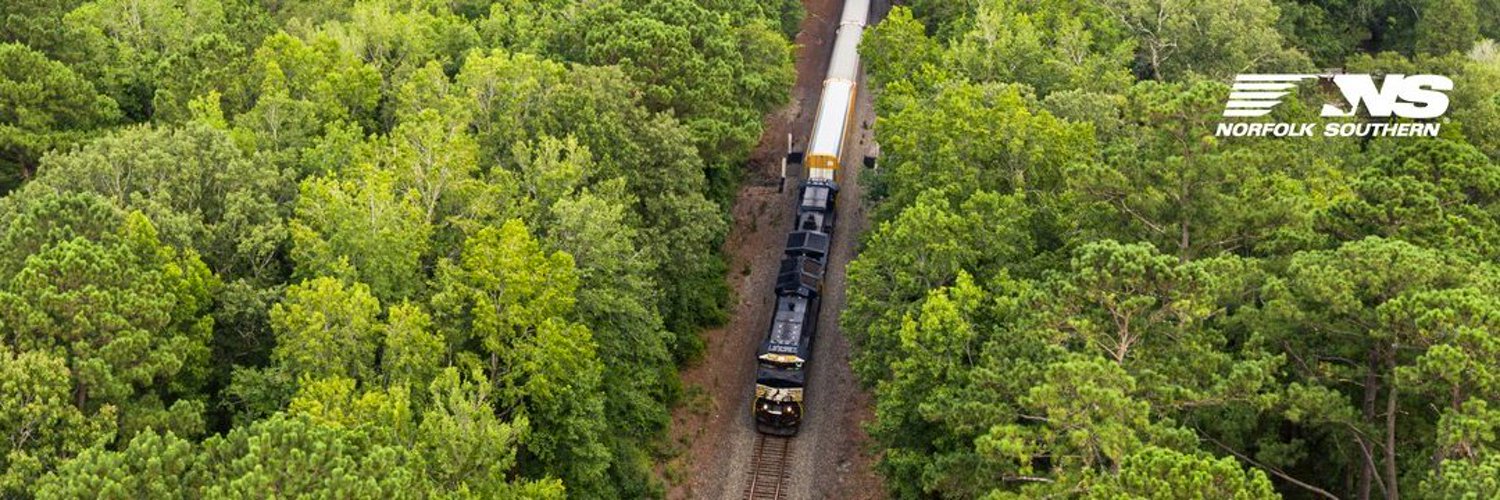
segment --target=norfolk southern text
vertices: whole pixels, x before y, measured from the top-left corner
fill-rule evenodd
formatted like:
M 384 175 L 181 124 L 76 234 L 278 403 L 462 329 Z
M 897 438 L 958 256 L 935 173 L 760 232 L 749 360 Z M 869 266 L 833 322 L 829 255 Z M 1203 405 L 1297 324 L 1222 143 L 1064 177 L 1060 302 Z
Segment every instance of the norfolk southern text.
M 1316 134 L 1328 137 L 1437 137 L 1441 128 L 1441 123 L 1429 122 L 1401 123 L 1255 123 L 1217 123 L 1215 135 L 1221 137 L 1308 137 Z

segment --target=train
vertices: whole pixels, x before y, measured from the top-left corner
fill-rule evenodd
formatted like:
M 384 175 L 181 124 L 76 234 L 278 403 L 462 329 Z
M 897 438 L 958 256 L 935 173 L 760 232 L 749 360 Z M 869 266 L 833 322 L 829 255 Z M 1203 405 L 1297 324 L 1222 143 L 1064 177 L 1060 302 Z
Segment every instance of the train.
M 859 64 L 858 48 L 869 17 L 871 0 L 845 0 L 813 126 L 804 153 L 790 153 L 788 157 L 803 165 L 806 175 L 798 187 L 795 225 L 786 240 L 774 290 L 775 306 L 769 330 L 757 351 L 755 390 L 752 413 L 757 431 L 769 435 L 796 436 L 806 415 L 805 396 L 823 289 L 836 222 L 836 202 L 839 189 L 837 177 L 855 119 Z

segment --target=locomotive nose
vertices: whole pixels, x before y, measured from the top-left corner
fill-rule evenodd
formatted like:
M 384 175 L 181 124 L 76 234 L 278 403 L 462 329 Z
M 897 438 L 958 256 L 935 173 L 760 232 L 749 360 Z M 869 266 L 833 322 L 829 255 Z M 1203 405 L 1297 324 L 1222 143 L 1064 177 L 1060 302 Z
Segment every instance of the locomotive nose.
M 800 412 L 797 403 L 780 403 L 768 401 L 762 401 L 757 404 L 756 419 L 759 423 L 780 428 L 789 428 L 797 426 L 800 422 Z

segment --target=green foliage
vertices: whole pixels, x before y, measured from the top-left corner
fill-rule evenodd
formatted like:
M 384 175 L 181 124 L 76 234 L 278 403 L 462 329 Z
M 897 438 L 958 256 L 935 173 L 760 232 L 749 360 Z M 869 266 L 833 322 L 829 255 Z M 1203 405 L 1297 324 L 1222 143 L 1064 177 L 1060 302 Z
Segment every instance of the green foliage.
M 923 190 L 931 188 L 945 192 L 953 199 L 961 199 L 979 188 L 1008 193 L 1031 194 L 1053 190 L 1061 183 L 1064 169 L 1071 164 L 1086 161 L 1096 154 L 1096 145 L 1087 125 L 1065 122 L 1044 111 L 1033 111 L 1019 88 L 1008 85 L 951 84 L 930 97 L 887 96 L 882 104 L 889 112 L 879 119 L 881 146 L 892 151 L 884 158 L 892 167 L 877 176 L 873 194 L 888 203 L 877 212 L 876 219 L 889 219 L 891 207 L 900 208 L 910 205 Z M 1008 136 L 1005 142 L 969 140 L 970 138 Z
M 1286 395 L 1288 419 L 1331 434 L 1359 433 L 1350 440 L 1368 439 L 1376 443 L 1368 446 L 1385 454 L 1381 463 L 1392 464 L 1399 449 L 1421 450 L 1442 458 L 1446 453 L 1433 451 L 1429 439 L 1398 425 L 1398 415 L 1378 412 L 1376 404 L 1399 404 L 1398 397 L 1423 398 L 1447 394 L 1456 413 L 1468 399 L 1463 381 L 1449 377 L 1449 384 L 1434 383 L 1424 390 L 1413 386 L 1412 356 L 1416 357 L 1416 370 L 1433 370 L 1436 364 L 1459 361 L 1452 356 L 1473 349 L 1472 341 L 1444 338 L 1465 330 L 1472 313 L 1481 326 L 1493 311 L 1489 305 L 1453 301 L 1462 296 L 1446 290 L 1467 284 L 1463 264 L 1449 256 L 1397 240 L 1369 239 L 1346 244 L 1336 251 L 1301 254 L 1293 258 L 1286 282 L 1269 282 L 1265 327 L 1253 342 L 1276 346 L 1295 359 L 1347 359 L 1359 362 L 1309 364 L 1290 374 L 1289 387 L 1330 383 L 1329 393 L 1315 402 L 1302 402 L 1295 394 Z M 1380 473 L 1386 489 L 1407 481 L 1386 470 L 1377 473 L 1373 462 L 1360 469 L 1361 456 L 1352 455 L 1324 458 L 1361 471 L 1362 483 Z M 1357 382 L 1357 390 L 1340 390 L 1328 377 L 1344 377 Z M 1446 356 L 1443 362 L 1428 356 Z
M 861 62 L 867 70 L 869 77 L 876 87 L 886 87 L 893 83 L 928 86 L 937 83 L 930 81 L 942 78 L 931 76 L 943 68 L 942 47 L 926 34 L 924 25 L 913 17 L 911 9 L 897 5 L 885 19 L 868 31 L 861 45 Z M 896 75 L 888 81 L 883 78 Z
M 1420 53 L 1441 55 L 1451 52 L 1466 52 L 1479 37 L 1478 30 L 1477 6 L 1475 0 L 1430 0 L 1424 4 L 1422 13 L 1414 27 L 1416 52 Z
M 465 380 L 456 369 L 449 367 L 431 385 L 432 406 L 422 416 L 419 433 L 423 456 L 428 460 L 429 473 L 439 484 L 452 489 L 468 488 L 480 496 L 497 496 L 508 487 L 506 474 L 515 466 L 518 434 L 526 432 L 527 422 L 524 418 L 510 424 L 499 421 L 492 408 L 494 391 L 482 373 L 476 372 Z M 553 483 L 552 488 L 560 490 L 560 486 Z
M 414 494 L 432 488 L 415 461 L 419 459 L 411 450 L 397 446 L 376 444 L 358 433 L 319 425 L 298 418 L 277 416 L 233 431 L 222 437 L 213 437 L 202 444 L 200 472 L 209 478 L 201 491 L 205 497 L 252 496 L 268 491 L 277 491 L 292 495 L 368 498 L 385 496 L 386 492 L 410 492 Z
M 1500 473 L 1500 461 L 1492 452 L 1482 460 L 1454 461 L 1444 461 L 1429 479 L 1422 484 L 1421 494 L 1431 498 L 1477 499 L 1491 497 L 1500 494 L 1500 482 L 1495 479 Z
M 1107 9 L 1088 2 L 1049 2 L 1045 7 L 1024 2 L 991 0 L 981 2 L 973 18 L 973 29 L 953 41 L 949 55 L 953 66 L 961 69 L 971 80 L 1026 83 L 1044 95 L 1055 89 L 1114 90 L 1129 84 L 1130 76 L 1121 62 L 1129 57 L 1135 44 Z
M 121 451 L 110 451 L 98 446 L 82 451 L 75 459 L 68 461 L 33 485 L 32 493 L 41 498 L 163 498 L 186 499 L 201 486 L 202 477 L 195 470 L 199 458 L 192 442 L 182 439 L 171 433 L 161 434 L 148 430 L 137 435 Z
M 274 363 L 294 378 L 305 377 L 318 378 L 340 376 L 363 380 L 373 379 L 379 329 L 376 316 L 380 311 L 380 306 L 365 284 L 359 283 L 348 286 L 334 278 L 319 277 L 289 288 L 283 301 L 271 309 L 271 322 L 277 341 L 272 357 Z
M 5 3 L 0 17 L 0 195 L 0 263 L 0 333 L 6 342 L 2 384 L 18 395 L 0 413 L 0 431 L 11 437 L 0 463 L 0 496 L 215 497 L 247 496 L 549 498 L 658 497 L 665 493 L 651 470 L 678 394 L 676 364 L 696 353 L 699 329 L 722 319 L 728 296 L 720 248 L 727 226 L 724 207 L 769 111 L 785 102 L 793 77 L 790 40 L 803 16 L 799 1 L 538 2 L 97 0 Z
M 95 387 L 81 395 L 126 396 L 131 391 L 115 383 L 150 382 L 159 376 L 176 374 L 179 369 L 196 370 L 197 363 L 171 358 L 182 355 L 194 356 L 213 321 L 202 314 L 216 281 L 191 251 L 182 252 L 162 244 L 153 225 L 138 213 L 123 213 L 107 207 L 98 197 L 50 192 L 39 187 L 16 199 L 12 216 L 4 218 L 7 264 L 4 294 L 7 333 L 13 345 L 25 348 L 59 347 L 84 350 L 72 352 L 77 364 L 94 354 L 115 358 L 102 364 L 86 363 L 90 371 L 104 370 L 82 378 Z M 144 360 L 131 356 L 146 354 L 154 348 L 166 348 L 162 359 Z M 36 231 L 41 216 L 60 221 L 45 232 Z M 130 371 L 118 379 L 105 372 L 112 363 Z M 192 378 L 183 376 L 170 384 L 191 387 Z M 125 343 L 117 347 L 101 346 L 92 341 Z M 69 224 L 74 216 L 83 224 L 100 224 L 94 227 Z M 76 211 L 76 215 L 59 214 L 52 209 Z
M 322 25 L 317 36 L 335 42 L 343 53 L 356 55 L 379 74 L 383 93 L 390 94 L 408 79 L 412 73 L 430 63 L 437 63 L 450 72 L 458 68 L 466 52 L 478 44 L 478 35 L 475 29 L 444 6 L 381 0 L 355 3 L 348 9 L 348 20 L 332 20 Z
M 184 69 L 184 64 L 206 64 L 216 60 L 233 68 L 240 53 L 256 44 L 265 31 L 255 24 L 259 18 L 253 10 L 240 9 L 237 4 L 200 0 L 153 0 L 141 2 L 110 0 L 97 0 L 82 4 L 63 17 L 63 25 L 68 35 L 66 45 L 55 50 L 59 58 L 71 64 L 117 102 L 126 118 L 137 121 L 153 118 L 158 87 L 166 89 L 160 102 L 171 108 L 198 96 L 185 93 L 214 88 L 227 95 L 232 95 L 225 74 L 182 75 L 170 73 L 171 69 Z M 181 60 L 186 56 L 200 56 L 206 59 L 193 62 Z
M 1500 158 L 1500 99 L 1495 98 L 1500 95 L 1500 45 L 1490 42 L 1477 44 L 1469 52 L 1469 60 L 1453 77 L 1455 81 L 1454 103 L 1450 105 L 1452 118 L 1459 123 L 1468 142 L 1494 160 Z
M 177 247 L 195 249 L 219 276 L 229 279 L 245 278 L 264 285 L 284 278 L 284 270 L 279 268 L 276 257 L 287 234 L 282 221 L 284 210 L 277 205 L 293 195 L 285 175 L 272 166 L 253 161 L 236 148 L 226 132 L 198 122 L 179 129 L 132 127 L 69 152 L 49 157 L 35 183 L 63 191 L 96 193 L 110 199 L 115 205 L 144 213 L 160 231 L 163 240 Z
M 17 0 L 0 5 L 0 42 L 16 42 L 47 53 L 57 51 L 65 42 L 69 34 L 61 21 L 67 13 L 82 4 L 83 0 L 58 1 L 54 0 Z
M 904 316 L 929 290 L 952 284 L 966 271 L 970 273 L 993 269 L 1002 263 L 1033 253 L 1034 240 L 1023 229 L 1030 214 L 1019 197 L 1004 197 L 989 193 L 980 193 L 955 208 L 932 192 L 888 222 L 881 223 L 869 236 L 867 252 L 849 265 L 850 286 L 864 292 L 850 297 L 849 306 L 841 317 L 841 327 L 863 351 L 853 361 L 856 371 L 869 380 L 876 380 L 899 355 L 892 332 L 901 327 Z
M 184 51 L 171 53 L 160 63 L 165 69 L 153 96 L 151 105 L 156 118 L 163 121 L 183 121 L 193 116 L 191 106 L 195 99 L 210 97 L 218 106 L 233 110 L 242 110 L 248 107 L 253 89 L 243 75 L 250 70 L 251 58 L 248 50 L 225 34 L 213 33 L 193 38 Z
M 877 95 L 883 165 L 867 188 L 876 224 L 849 270 L 849 302 L 839 321 L 854 345 L 854 370 L 876 393 L 875 421 L 868 428 L 893 498 L 1164 498 L 1369 497 L 1480 498 L 1491 496 L 1497 403 L 1493 364 L 1497 351 L 1494 195 L 1492 45 L 1481 44 L 1464 56 L 1468 5 L 1423 13 L 1427 22 L 1455 26 L 1424 41 L 1410 30 L 1411 13 L 1444 6 L 1390 2 L 912 2 L 870 33 L 865 49 Z M 1302 72 L 1310 67 L 1298 50 L 1352 73 L 1453 75 L 1452 110 L 1440 139 L 1231 138 L 1215 136 L 1232 74 Z M 1280 121 L 1317 122 L 1318 89 L 1302 88 L 1273 112 Z M 1379 48 L 1441 53 L 1408 59 L 1397 53 L 1345 56 Z M 1133 59 L 1138 83 L 1115 75 Z
M 1240 500 L 1267 498 L 1275 496 L 1270 482 L 1264 473 L 1257 471 L 1246 471 L 1229 458 L 1215 459 L 1198 455 L 1189 455 L 1159 448 L 1150 448 L 1124 458 L 1120 473 L 1097 487 L 1090 489 L 1087 496 L 1091 498 L 1188 499 L 1211 498 L 1230 498 Z
M 1297 72 L 1310 66 L 1299 52 L 1284 48 L 1282 35 L 1275 29 L 1279 13 L 1272 0 L 1193 0 L 1180 2 L 1167 0 L 1107 0 L 1102 3 L 1137 40 L 1136 65 L 1138 74 L 1157 80 L 1181 80 L 1193 74 L 1217 80 L 1262 69 L 1273 72 Z
M 1491 40 L 1500 39 L 1500 4 L 1493 0 L 1477 0 L 1475 3 L 1475 9 L 1478 20 L 1478 26 L 1479 34 L 1485 38 Z
M 609 447 L 616 460 L 611 473 L 627 497 L 647 494 L 631 484 L 650 473 L 644 468 L 651 462 L 647 452 L 631 442 L 643 442 L 666 429 L 670 416 L 665 402 L 675 401 L 677 380 L 674 375 L 672 351 L 675 339 L 649 301 L 653 287 L 651 263 L 630 257 L 640 253 L 635 243 L 637 235 L 628 222 L 630 197 L 623 194 L 623 182 L 602 184 L 600 193 L 585 191 L 554 202 L 545 225 L 556 247 L 573 255 L 577 263 L 579 282 L 576 316 L 591 329 L 603 365 L 601 387 L 606 387 L 605 414 L 610 416 Z
M 376 106 L 380 98 L 381 82 L 379 73 L 352 53 L 340 49 L 334 40 L 320 36 L 307 41 L 283 33 L 267 37 L 255 51 L 247 83 L 257 89 L 253 106 L 241 113 L 233 108 L 236 139 L 242 148 L 255 151 L 282 165 L 295 165 L 298 151 L 311 146 L 318 133 L 338 122 L 356 124 L 368 130 L 376 125 Z M 304 166 L 302 174 L 313 170 Z
M 608 451 L 599 441 L 604 430 L 602 394 L 599 387 L 601 366 L 588 328 L 568 319 L 574 308 L 578 279 L 571 255 L 559 252 L 545 254 L 520 220 L 511 220 L 498 230 L 488 227 L 466 240 L 460 260 L 442 263 L 439 272 L 440 291 L 433 297 L 434 310 L 450 345 L 475 346 L 488 358 L 477 360 L 497 387 L 497 405 L 534 423 L 534 431 L 523 440 L 524 449 L 535 456 L 544 471 L 554 471 L 571 490 L 586 496 L 607 492 L 603 476 L 609 460 Z
M 1345 59 L 1349 55 L 1358 51 L 1360 45 L 1372 36 L 1372 21 L 1376 16 L 1374 10 L 1385 0 L 1350 0 L 1335 2 L 1306 2 L 1299 0 L 1276 0 L 1275 4 L 1280 12 L 1278 19 L 1278 29 L 1289 44 L 1305 52 L 1318 67 L 1332 67 Z
M 1275 0 L 1281 12 L 1280 29 L 1290 43 L 1305 52 L 1321 67 L 1335 67 L 1345 59 L 1360 52 L 1396 51 L 1405 54 L 1429 54 L 1438 55 L 1469 50 L 1470 46 L 1482 38 L 1495 38 L 1500 25 L 1496 21 L 1496 3 L 1492 0 L 1426 0 L 1422 1 L 1350 0 L 1315 2 L 1300 0 Z
M 381 370 L 387 385 L 401 385 L 414 388 L 426 387 L 436 377 L 446 351 L 442 339 L 433 331 L 431 317 L 416 305 L 402 304 L 389 308 L 384 333 L 384 350 L 381 357 Z
M 308 419 L 280 414 L 197 444 L 169 434 L 161 435 L 151 432 L 140 434 L 119 452 L 93 447 L 36 483 L 35 493 L 42 498 L 104 497 L 109 498 L 181 498 L 257 496 L 271 491 L 290 496 L 353 498 L 422 498 L 437 497 L 528 498 L 562 498 L 562 487 L 554 481 L 504 482 L 504 478 L 482 472 L 491 466 L 502 470 L 511 461 L 504 459 L 507 432 L 493 427 L 493 416 L 473 415 L 477 420 L 458 423 L 472 428 L 430 426 L 424 421 L 435 421 L 441 409 L 424 418 L 423 433 L 434 439 L 428 442 L 462 446 L 477 458 L 494 458 L 495 462 L 481 462 L 468 469 L 441 462 L 441 456 L 430 449 L 415 449 L 380 441 L 365 430 L 322 425 Z M 427 475 L 428 466 L 440 466 L 443 471 L 466 471 L 471 477 L 454 478 Z
M 912 0 L 906 3 L 917 17 L 922 19 L 930 26 L 929 33 L 933 32 L 944 38 L 948 38 L 969 27 L 973 11 L 980 5 L 980 0 Z
M 695 328 L 721 319 L 728 290 L 723 286 L 723 262 L 717 257 L 683 260 L 681 254 L 713 255 L 727 229 L 722 210 L 704 194 L 707 188 L 702 160 L 695 155 L 690 131 L 669 116 L 649 112 L 634 101 L 622 101 L 616 96 L 636 94 L 635 85 L 614 68 L 566 69 L 563 65 L 529 55 L 496 53 L 470 56 L 455 80 L 459 91 L 468 96 L 475 112 L 475 138 L 482 146 L 480 158 L 502 158 L 502 166 L 513 166 L 524 174 L 530 163 L 555 160 L 534 150 L 557 138 L 570 138 L 578 143 L 555 150 L 564 162 L 574 161 L 579 150 L 588 150 L 593 167 L 568 177 L 581 175 L 584 185 L 621 178 L 630 192 L 641 194 L 632 206 L 642 258 L 656 270 L 652 278 L 663 291 L 656 306 L 669 330 L 678 334 L 674 354 L 686 358 L 696 341 Z M 545 204 L 553 193 L 536 190 L 554 181 L 520 179 Z M 515 215 L 501 212 L 473 214 L 497 225 Z
M 1468 144 L 1444 139 L 1427 140 L 1391 142 L 1383 147 L 1371 149 L 1367 165 L 1353 181 L 1353 196 L 1332 206 L 1325 217 L 1327 230 L 1345 240 L 1371 235 L 1400 239 L 1432 248 L 1443 248 L 1491 258 L 1499 254 L 1500 221 L 1495 207 L 1500 207 L 1500 171 L 1492 161 Z
M 790 48 L 774 21 L 764 16 L 735 16 L 689 0 L 653 0 L 645 2 L 607 2 L 588 10 L 569 30 L 561 53 L 574 60 L 599 65 L 619 64 L 631 79 L 641 85 L 644 106 L 654 111 L 673 111 L 693 133 L 693 144 L 713 169 L 710 178 L 725 183 L 729 159 L 745 157 L 760 135 L 760 122 L 755 118 L 784 101 L 795 76 L 790 65 Z
M 9 349 L 0 352 L 0 426 L 0 433 L 9 445 L 0 464 L 0 489 L 6 496 L 21 495 L 45 472 L 89 447 L 110 440 L 115 432 L 115 407 L 109 406 L 92 415 L 86 415 L 73 404 L 74 386 L 66 359 L 41 351 L 14 353 Z
M 1261 255 L 1277 250 L 1301 247 L 1318 238 L 1312 234 L 1312 209 L 1322 203 L 1320 192 L 1338 189 L 1336 173 L 1329 166 L 1331 153 L 1350 147 L 1326 139 L 1308 138 L 1310 144 L 1272 145 L 1214 137 L 1214 128 L 1221 116 L 1223 99 L 1229 89 L 1220 84 L 1200 81 L 1190 84 L 1147 82 L 1137 84 L 1127 92 L 1121 113 L 1140 121 L 1120 126 L 1117 139 L 1104 148 L 1104 161 L 1074 166 L 1068 173 L 1070 187 L 1078 196 L 1084 211 L 1075 217 L 1085 229 L 1100 236 L 1122 239 L 1143 238 L 1186 259 L 1223 252 Z
M 291 256 L 297 267 L 294 276 L 309 278 L 320 276 L 335 276 L 367 283 L 376 297 L 389 301 L 411 297 L 420 285 L 421 259 L 429 250 L 432 228 L 427 222 L 419 195 L 415 192 L 397 190 L 393 173 L 366 167 L 349 173 L 357 180 L 343 181 L 325 178 L 315 178 L 304 181 L 295 216 L 290 224 L 293 244 Z
M 96 92 L 94 85 L 66 66 L 24 45 L 13 43 L 0 43 L 0 194 L 9 191 L 34 174 L 41 156 L 48 151 L 69 145 L 87 136 L 91 130 L 111 124 L 119 118 L 119 111 L 114 100 Z
M 52 405 L 64 400 L 67 410 L 52 417 L 60 427 L 39 432 L 58 435 L 31 441 L 22 434 L 17 442 L 18 479 L 30 478 L 55 465 L 50 460 L 82 449 L 78 440 L 106 439 L 117 428 L 126 439 L 145 429 L 169 430 L 193 436 L 204 432 L 202 388 L 205 378 L 213 320 L 207 313 L 210 297 L 219 283 L 193 252 L 177 250 L 162 243 L 150 222 L 138 212 L 123 213 L 95 195 L 58 193 L 36 185 L 5 200 L 0 217 L 0 247 L 7 258 L 0 264 L 0 327 L 7 345 L 20 351 L 45 354 L 46 358 L 19 357 L 15 369 L 40 394 L 53 394 Z M 44 361 L 66 362 L 57 372 L 65 379 L 35 379 L 34 368 Z M 23 403 L 16 412 L 40 409 Z M 16 421 L 18 432 L 34 424 Z M 34 404 L 47 404 L 48 397 L 39 397 Z M 67 392 L 56 392 L 60 381 Z
M 567 2 L 560 0 L 501 0 L 486 2 L 476 2 L 474 10 L 487 9 L 487 11 L 476 12 L 470 17 L 483 17 L 476 22 L 480 38 L 486 46 L 502 48 L 515 52 L 542 53 L 546 51 L 557 25 L 562 22 L 566 11 Z

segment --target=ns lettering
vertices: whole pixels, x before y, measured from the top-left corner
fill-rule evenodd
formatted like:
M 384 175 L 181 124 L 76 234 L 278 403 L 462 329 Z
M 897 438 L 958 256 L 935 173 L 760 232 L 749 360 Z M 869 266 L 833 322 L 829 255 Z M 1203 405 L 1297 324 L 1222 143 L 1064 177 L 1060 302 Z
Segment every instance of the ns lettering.
M 1441 116 L 1449 107 L 1449 99 L 1444 92 L 1454 89 L 1450 78 L 1438 75 L 1406 75 L 1396 74 L 1386 75 L 1381 86 L 1377 88 L 1371 75 L 1363 74 L 1333 75 L 1333 81 L 1350 107 L 1347 111 L 1328 104 L 1323 105 L 1321 115 L 1325 117 L 1345 117 L 1354 116 L 1362 104 L 1371 117 L 1389 117 L 1393 115 L 1410 119 L 1429 119 Z

